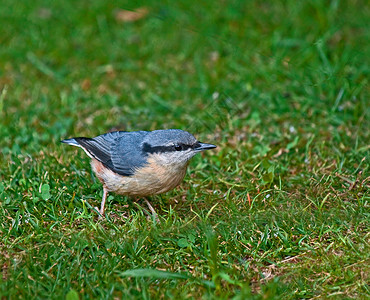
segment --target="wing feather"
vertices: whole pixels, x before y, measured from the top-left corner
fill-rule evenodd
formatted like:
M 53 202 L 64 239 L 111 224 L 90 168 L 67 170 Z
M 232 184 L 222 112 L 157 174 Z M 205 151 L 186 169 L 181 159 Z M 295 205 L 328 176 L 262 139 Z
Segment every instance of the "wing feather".
M 73 139 L 78 145 L 74 143 L 69 143 L 69 144 L 82 147 L 92 157 L 102 162 L 104 166 L 121 175 L 125 176 L 129 176 L 133 175 L 136 169 L 142 166 L 146 163 L 146 157 L 142 150 L 142 142 L 147 132 L 143 131 L 135 132 L 130 132 L 118 131 L 101 135 L 94 138 L 77 137 Z

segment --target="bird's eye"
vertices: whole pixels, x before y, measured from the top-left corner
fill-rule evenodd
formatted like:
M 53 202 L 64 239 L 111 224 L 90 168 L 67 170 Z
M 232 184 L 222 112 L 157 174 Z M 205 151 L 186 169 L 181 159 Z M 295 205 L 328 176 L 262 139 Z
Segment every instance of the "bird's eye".
M 175 145 L 174 147 L 176 151 L 181 151 L 182 149 L 182 145 Z

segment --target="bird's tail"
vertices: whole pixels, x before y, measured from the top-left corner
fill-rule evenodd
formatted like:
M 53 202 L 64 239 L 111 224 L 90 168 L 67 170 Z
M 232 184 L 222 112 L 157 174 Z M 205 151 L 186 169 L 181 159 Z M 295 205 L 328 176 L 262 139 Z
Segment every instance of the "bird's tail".
M 69 139 L 65 139 L 60 142 L 64 143 L 74 146 L 81 147 L 81 145 L 73 138 Z
M 81 137 L 79 138 L 77 138 L 65 139 L 60 142 L 68 144 L 70 145 L 79 147 L 83 149 L 87 155 L 91 158 L 93 158 L 92 154 L 83 146 L 77 141 L 80 140 L 92 140 L 87 138 Z

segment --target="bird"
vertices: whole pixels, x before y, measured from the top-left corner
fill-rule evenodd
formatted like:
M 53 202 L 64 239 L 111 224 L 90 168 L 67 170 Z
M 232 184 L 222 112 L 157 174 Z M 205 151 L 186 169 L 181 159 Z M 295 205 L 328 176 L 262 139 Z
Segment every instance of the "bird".
M 186 131 L 178 129 L 164 129 L 166 130 L 143 131 L 115 131 L 106 133 L 93 138 L 77 137 L 61 140 L 62 143 L 82 148 L 91 159 L 91 168 L 103 186 L 103 193 L 100 210 L 96 209 L 100 215 L 100 217 L 104 215 L 106 198 L 109 192 L 135 197 L 143 197 L 154 215 L 156 214 L 153 208 L 145 197 L 163 193 L 173 189 L 181 183 L 185 176 L 189 161 L 193 156 L 205 150 L 214 149 L 216 145 L 199 142 L 193 135 Z

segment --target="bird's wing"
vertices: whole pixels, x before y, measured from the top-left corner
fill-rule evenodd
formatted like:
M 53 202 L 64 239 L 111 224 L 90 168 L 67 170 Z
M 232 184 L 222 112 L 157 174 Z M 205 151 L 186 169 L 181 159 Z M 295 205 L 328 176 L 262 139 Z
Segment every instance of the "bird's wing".
M 92 157 L 102 162 L 104 166 L 121 175 L 128 176 L 133 175 L 136 169 L 142 166 L 146 163 L 146 157 L 142 155 L 141 142 L 146 132 L 128 132 L 118 131 L 101 135 L 94 138 L 74 138 L 75 141 Z
M 114 167 L 112 170 L 119 174 L 129 176 L 134 174 L 135 170 L 143 166 L 147 163 L 147 155 L 143 152 L 142 147 L 142 143 L 145 136 L 149 133 L 145 131 L 138 131 L 136 132 L 131 132 L 127 133 L 116 139 L 111 148 L 111 160 Z

